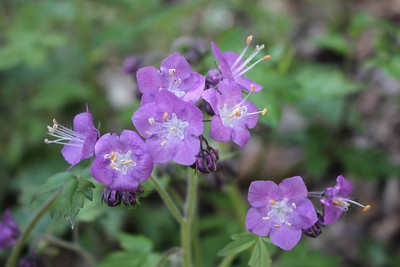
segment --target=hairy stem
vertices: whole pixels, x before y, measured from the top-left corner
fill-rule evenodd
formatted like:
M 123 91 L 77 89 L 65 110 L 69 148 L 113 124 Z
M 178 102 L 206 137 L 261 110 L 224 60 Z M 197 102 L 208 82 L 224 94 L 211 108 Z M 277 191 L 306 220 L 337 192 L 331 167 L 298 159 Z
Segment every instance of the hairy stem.
M 191 241 L 193 219 L 195 214 L 197 202 L 197 190 L 198 176 L 195 171 L 190 170 L 191 174 L 189 178 L 188 186 L 187 199 L 186 197 L 184 216 L 183 220 L 181 224 L 181 243 L 183 250 L 183 258 L 185 267 L 192 267 L 192 245 L 191 247 L 192 239 Z
M 26 240 L 39 220 L 46 212 L 50 207 L 52 204 L 62 191 L 62 188 L 59 188 L 51 197 L 51 198 L 46 201 L 36 213 L 32 219 L 29 222 L 26 228 L 18 240 L 16 245 L 13 248 L 8 258 L 7 262 L 6 267 L 12 267 L 16 266 L 16 263 L 22 248 Z

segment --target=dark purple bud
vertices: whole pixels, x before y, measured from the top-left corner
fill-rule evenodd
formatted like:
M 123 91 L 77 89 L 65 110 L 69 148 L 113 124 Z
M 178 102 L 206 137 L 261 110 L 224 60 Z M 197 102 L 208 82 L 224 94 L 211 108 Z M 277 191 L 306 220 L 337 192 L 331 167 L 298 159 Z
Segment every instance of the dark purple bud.
M 130 206 L 135 206 L 137 202 L 138 194 L 137 196 L 135 192 L 124 192 L 122 196 L 122 199 L 125 205 Z
M 17 224 L 11 216 L 11 211 L 7 210 L 3 213 L 3 217 L 1 222 L 0 220 L 0 249 L 3 249 L 11 247 L 15 245 L 17 241 L 20 234 L 20 232 L 19 228 Z
M 303 229 L 303 233 L 308 236 L 314 238 L 318 237 L 320 235 L 323 233 L 324 224 L 323 223 L 323 218 L 321 214 L 317 213 L 318 220 L 317 221 L 314 225 L 309 228 L 305 229 Z
M 217 171 L 219 164 L 219 157 L 218 150 L 213 148 L 209 146 L 207 141 L 202 135 L 200 138 L 201 144 L 201 148 L 199 153 L 196 157 L 196 161 L 195 162 L 191 167 L 203 173 L 209 173 Z
M 122 197 L 120 192 L 115 190 L 111 190 L 109 187 L 105 187 L 103 193 L 103 200 L 108 206 L 113 207 L 120 205 Z
M 206 78 L 206 88 L 215 88 L 222 79 L 223 77 L 219 70 L 217 69 L 212 69 L 207 73 Z
M 140 67 L 141 60 L 138 57 L 134 56 L 130 56 L 126 58 L 125 57 L 123 64 L 123 68 L 125 73 L 127 74 L 131 74 L 136 73 L 136 72 Z

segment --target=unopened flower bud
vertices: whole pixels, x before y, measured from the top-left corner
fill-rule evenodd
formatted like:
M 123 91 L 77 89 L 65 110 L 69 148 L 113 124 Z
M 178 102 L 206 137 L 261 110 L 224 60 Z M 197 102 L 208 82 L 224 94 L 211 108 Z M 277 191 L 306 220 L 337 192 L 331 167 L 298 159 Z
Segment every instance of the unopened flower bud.
M 303 229 L 303 233 L 308 236 L 314 238 L 315 238 L 322 234 L 323 232 L 324 225 L 323 222 L 323 218 L 321 214 L 317 213 L 318 220 L 317 221 L 314 225 L 309 228 L 305 229 Z
M 139 69 L 141 61 L 138 57 L 134 56 L 128 56 L 128 57 L 124 59 L 123 64 L 123 69 L 126 74 L 134 74 Z

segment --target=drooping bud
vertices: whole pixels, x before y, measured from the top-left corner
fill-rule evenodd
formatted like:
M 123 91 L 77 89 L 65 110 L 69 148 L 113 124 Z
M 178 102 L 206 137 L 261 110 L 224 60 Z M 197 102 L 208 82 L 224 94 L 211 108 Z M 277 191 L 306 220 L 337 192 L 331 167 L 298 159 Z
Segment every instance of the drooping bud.
M 323 216 L 319 213 L 317 213 L 318 220 L 317 221 L 314 225 L 309 228 L 305 229 L 303 229 L 303 233 L 308 236 L 314 238 L 315 238 L 322 234 L 323 232 L 324 225 L 323 222 Z
M 122 203 L 127 206 L 129 206 L 133 207 L 137 204 L 139 203 L 139 198 L 143 195 L 145 191 L 143 187 L 140 185 L 139 186 L 136 190 L 132 191 L 122 191 L 112 190 L 108 187 L 105 188 L 103 194 L 103 199 L 104 203 L 111 207 L 114 207 L 119 205 Z
M 204 137 L 205 136 L 200 136 L 201 146 L 200 152 L 197 156 L 196 161 L 191 167 L 203 173 L 209 173 L 217 171 L 217 170 L 219 166 L 219 154 L 217 149 L 215 149 L 209 145 L 207 141 Z
M 120 192 L 115 190 L 111 190 L 109 187 L 105 187 L 103 193 L 103 199 L 104 203 L 111 207 L 114 207 L 120 205 L 122 197 Z

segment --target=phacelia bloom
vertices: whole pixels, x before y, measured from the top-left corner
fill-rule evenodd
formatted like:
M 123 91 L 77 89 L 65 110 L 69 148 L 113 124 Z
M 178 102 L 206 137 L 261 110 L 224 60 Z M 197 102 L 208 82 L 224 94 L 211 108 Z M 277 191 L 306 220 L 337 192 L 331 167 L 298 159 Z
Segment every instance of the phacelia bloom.
M 147 180 L 151 174 L 153 167 L 153 162 L 145 144 L 138 134 L 136 132 L 128 130 L 124 130 L 119 137 L 117 134 L 106 134 L 101 137 L 96 144 L 95 149 L 96 158 L 93 163 L 90 170 L 93 177 L 102 184 L 108 186 L 110 190 L 123 191 L 133 191 L 137 189 L 139 185 L 139 182 L 143 182 Z
M 44 140 L 46 144 L 55 143 L 65 145 L 61 151 L 61 152 L 65 160 L 70 164 L 71 164 L 70 168 L 77 164 L 81 161 L 88 158 L 92 157 L 94 154 L 94 149 L 96 142 L 99 138 L 99 134 L 98 130 L 94 127 L 93 122 L 92 116 L 87 109 L 87 111 L 76 115 L 74 118 L 73 126 L 74 124 L 73 130 L 68 128 L 61 125 L 54 119 L 52 127 L 48 126 L 48 134 L 56 138 L 56 140 L 50 140 L 46 139 Z
M 205 78 L 201 75 L 195 72 L 192 72 L 190 65 L 182 55 L 178 53 L 174 53 L 161 62 L 160 70 L 158 70 L 153 66 L 148 66 L 140 69 L 137 73 L 137 81 L 139 90 L 143 93 L 141 101 L 141 105 L 144 105 L 154 101 L 155 95 L 160 91 L 165 89 L 171 92 L 184 101 L 194 103 L 200 98 L 205 86 Z
M 341 216 L 344 211 L 347 211 L 348 207 L 351 203 L 361 207 L 365 210 L 363 211 L 367 211 L 371 208 L 370 204 L 365 206 L 348 198 L 352 191 L 352 184 L 346 179 L 341 175 L 336 178 L 337 184 L 333 187 L 328 187 L 322 195 L 321 193 L 321 201 L 324 206 L 324 215 L 323 224 L 328 225 L 333 223 Z
M 240 55 L 230 51 L 222 53 L 216 44 L 212 42 L 212 47 L 213 53 L 215 57 L 219 62 L 218 68 L 224 78 L 232 80 L 239 84 L 243 89 L 250 91 L 254 88 L 256 92 L 262 90 L 262 86 L 247 78 L 243 76 L 244 74 L 260 62 L 265 61 L 272 57 L 268 55 L 249 65 L 250 61 L 258 54 L 258 52 L 264 48 L 264 45 L 257 45 L 255 51 L 246 59 L 243 58 L 252 40 L 252 36 L 248 36 L 246 42 L 246 46 L 243 50 Z
M 155 96 L 155 102 L 141 106 L 134 114 L 132 118 L 133 123 L 140 134 L 146 138 L 146 144 L 153 159 L 154 163 L 164 163 L 171 160 L 184 165 L 192 165 L 195 161 L 200 148 L 200 142 L 198 137 L 203 133 L 203 129 L 202 114 L 198 107 L 193 104 L 183 101 L 167 90 L 163 90 Z
M 121 204 L 121 202 L 128 206 L 135 206 L 139 201 L 140 195 L 145 192 L 140 184 L 137 189 L 132 191 L 124 191 L 112 190 L 108 187 L 104 188 L 103 195 L 103 200 L 108 206 L 113 207 L 117 206 Z
M 203 97 L 211 106 L 215 114 L 212 118 L 211 123 L 210 135 L 214 140 L 222 142 L 227 142 L 231 140 L 242 147 L 245 146 L 250 137 L 250 133 L 248 129 L 255 127 L 258 117 L 258 113 L 266 114 L 267 110 L 259 111 L 256 106 L 247 99 L 250 93 L 243 99 L 242 96 L 242 91 L 236 83 L 229 80 L 224 80 L 218 84 L 218 90 L 210 89 L 203 92 Z
M 252 207 L 248 211 L 246 219 L 246 229 L 255 234 L 261 236 L 265 236 L 270 235 L 271 242 L 276 245 L 285 250 L 290 250 L 299 242 L 302 233 L 302 229 L 306 229 L 312 226 L 317 220 L 317 216 L 312 203 L 307 197 L 307 189 L 301 177 L 298 176 L 285 179 L 278 185 L 271 181 L 255 181 L 251 183 L 248 195 L 248 200 Z
M 7 210 L 3 213 L 2 220 L 1 222 L 0 220 L 0 249 L 3 249 L 8 248 L 14 246 L 17 242 L 20 232 L 19 228 L 17 224 L 11 216 L 11 211 Z

